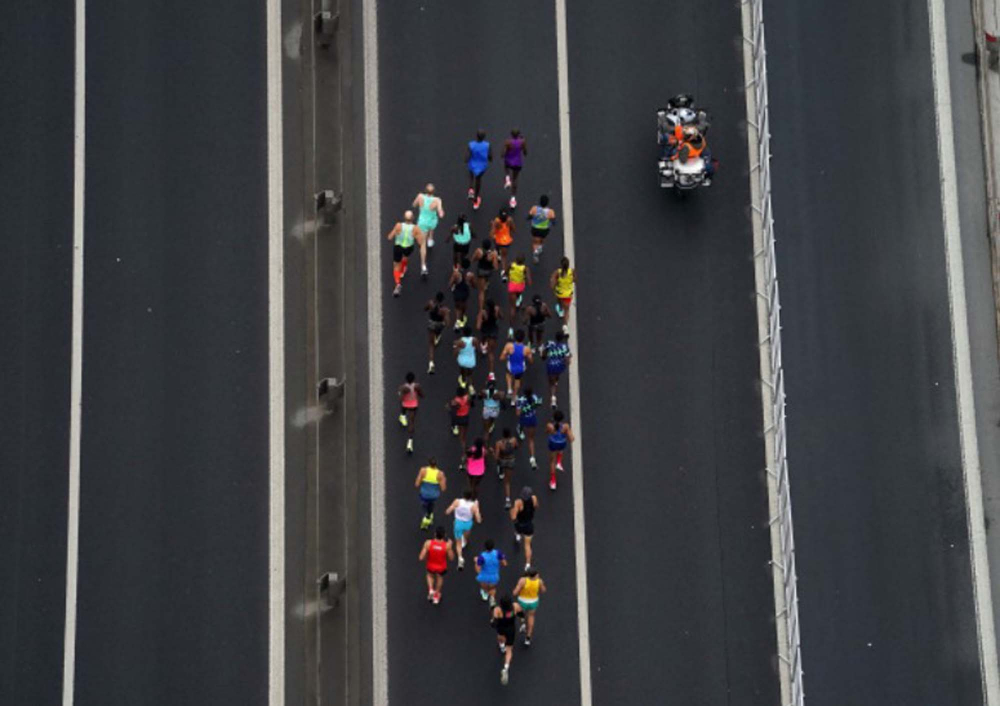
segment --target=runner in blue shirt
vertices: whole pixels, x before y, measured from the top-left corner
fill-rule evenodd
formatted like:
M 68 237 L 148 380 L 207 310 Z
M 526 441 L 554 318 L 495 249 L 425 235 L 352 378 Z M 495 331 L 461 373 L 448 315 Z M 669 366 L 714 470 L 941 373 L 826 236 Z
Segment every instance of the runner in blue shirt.
M 491 146 L 487 140 L 485 131 L 480 130 L 476 133 L 476 138 L 468 143 L 466 161 L 470 177 L 468 195 L 469 200 L 473 202 L 473 209 L 478 210 L 481 204 L 480 194 L 482 177 L 493 158 Z

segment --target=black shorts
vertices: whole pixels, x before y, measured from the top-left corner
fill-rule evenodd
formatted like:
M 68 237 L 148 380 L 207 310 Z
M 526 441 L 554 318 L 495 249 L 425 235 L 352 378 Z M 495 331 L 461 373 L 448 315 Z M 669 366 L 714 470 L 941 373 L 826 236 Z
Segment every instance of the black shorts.
M 455 302 L 465 302 L 469 299 L 470 293 L 468 285 L 462 286 L 456 286 L 453 292 L 453 298 Z
M 523 536 L 533 536 L 533 532 L 534 528 L 532 522 L 522 524 L 517 522 L 514 523 L 515 532 Z
M 531 233 L 533 238 L 544 240 L 549 233 L 549 229 L 538 229 L 532 226 Z
M 470 243 L 460 244 L 456 242 L 453 242 L 453 252 L 458 255 L 464 256 L 468 255 L 470 248 Z
M 436 334 L 441 333 L 444 329 L 445 325 L 444 321 L 428 320 L 428 330 Z
M 453 413 L 452 416 L 452 426 L 462 426 L 467 427 L 469 423 L 469 415 L 459 416 Z
M 497 634 L 504 637 L 507 647 L 513 647 L 515 643 L 516 635 L 516 629 L 506 630 L 502 630 L 498 629 Z
M 481 336 L 484 341 L 489 340 L 496 341 L 498 336 L 498 329 L 490 329 L 481 331 Z
M 397 244 L 393 246 L 393 262 L 400 262 L 404 257 L 408 258 L 412 253 L 414 249 L 413 244 L 407 247 L 403 247 Z

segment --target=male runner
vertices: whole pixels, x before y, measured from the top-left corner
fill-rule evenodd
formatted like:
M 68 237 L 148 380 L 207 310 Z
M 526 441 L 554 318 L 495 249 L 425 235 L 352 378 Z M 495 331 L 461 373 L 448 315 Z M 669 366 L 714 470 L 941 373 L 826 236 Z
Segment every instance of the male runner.
M 476 579 L 480 586 L 480 596 L 483 601 L 489 601 L 491 607 L 496 605 L 496 588 L 500 581 L 500 568 L 507 565 L 506 557 L 502 552 L 494 548 L 494 543 L 491 538 L 485 541 L 485 550 L 476 557 L 477 575 Z
M 428 600 L 436 605 L 440 603 L 443 584 L 443 578 L 447 571 L 448 561 L 455 558 L 452 540 L 447 540 L 444 526 L 437 526 L 434 538 L 425 541 L 418 557 L 419 561 L 426 562 L 426 580 L 428 591 Z
M 548 305 L 543 302 L 541 296 L 536 294 L 532 298 L 531 304 L 524 309 L 524 319 L 528 326 L 528 340 L 529 344 L 537 349 L 541 349 L 543 341 L 545 320 L 551 317 L 552 313 Z
M 415 245 L 419 245 L 423 269 L 426 270 L 426 241 L 423 233 L 418 226 L 413 223 L 413 212 L 408 210 L 403 213 L 403 221 L 397 222 L 387 235 L 386 238 L 393 241 L 393 276 L 395 284 L 393 296 L 398 297 L 402 290 L 401 284 L 408 265 L 408 259 L 412 252 Z
M 520 388 L 520 381 L 526 370 L 528 364 L 533 361 L 533 353 L 530 347 L 525 342 L 525 335 L 523 330 L 519 329 L 514 333 L 514 340 L 506 342 L 500 357 L 501 361 L 507 361 L 507 369 L 506 376 L 508 397 L 513 399 Z
M 454 329 L 457 334 L 468 324 L 467 313 L 468 300 L 475 283 L 475 276 L 470 269 L 472 265 L 468 259 L 463 257 L 461 261 L 455 265 L 449 280 L 449 286 L 452 292 L 455 311 L 455 321 Z
M 435 374 L 434 352 L 440 341 L 443 330 L 450 321 L 450 311 L 447 307 L 443 306 L 444 296 L 443 292 L 437 292 L 434 297 L 425 304 L 424 309 L 428 314 L 428 353 L 429 357 L 428 374 Z
M 494 456 L 497 460 L 497 468 L 498 478 L 503 481 L 505 498 L 504 505 L 505 509 L 511 509 L 510 489 L 511 485 L 511 477 L 516 464 L 516 452 L 519 446 L 519 442 L 509 428 L 503 428 L 502 436 L 496 443 L 494 450 Z
M 444 472 L 437 467 L 435 458 L 430 457 L 426 466 L 420 468 L 416 478 L 414 486 L 417 488 L 424 514 L 420 524 L 420 530 L 426 530 L 433 521 L 433 514 L 435 502 L 446 489 L 446 478 Z
M 520 497 L 516 499 L 510 510 L 510 516 L 514 524 L 516 543 L 523 543 L 526 563 L 525 572 L 531 568 L 532 556 L 532 541 L 534 530 L 533 520 L 538 504 L 538 500 L 529 486 L 524 486 L 521 491 Z
M 478 210 L 481 204 L 480 196 L 482 177 L 493 158 L 492 150 L 490 144 L 486 139 L 486 132 L 480 129 L 476 134 L 476 138 L 468 143 L 467 147 L 466 162 L 469 173 L 469 184 L 468 197 L 472 204 L 474 210 Z
M 415 382 L 415 376 L 413 372 L 408 372 L 405 377 L 405 381 L 398 389 L 398 395 L 401 401 L 401 412 L 398 420 L 402 426 L 407 429 L 408 437 L 406 447 L 407 453 L 412 454 L 414 449 L 415 420 L 419 404 L 419 399 L 425 395 L 420 384 Z
M 516 621 L 522 610 L 519 604 L 514 604 L 510 596 L 504 596 L 501 600 L 499 606 L 495 606 L 491 613 L 491 623 L 497 631 L 499 649 L 504 658 L 504 665 L 501 672 L 501 685 L 507 685 L 509 681 L 509 673 L 513 652 L 513 647 L 516 636 Z
M 537 469 L 535 454 L 535 431 L 538 425 L 537 416 L 537 409 L 542 405 L 542 399 L 534 394 L 531 387 L 525 387 L 521 394 L 515 399 L 515 408 L 518 420 L 517 431 L 519 438 L 523 440 L 527 437 L 529 452 L 529 462 L 532 469 Z
M 503 282 L 507 282 L 508 278 L 508 261 L 507 256 L 508 248 L 512 245 L 515 228 L 514 220 L 509 215 L 505 208 L 501 208 L 498 213 L 498 216 L 491 221 L 490 235 L 500 257 L 501 265 L 501 278 Z
M 446 514 L 454 514 L 454 520 L 453 533 L 458 561 L 458 569 L 463 571 L 465 563 L 463 552 L 473 527 L 473 522 L 481 524 L 482 519 L 478 502 L 475 498 L 472 490 L 465 490 L 461 498 L 456 498 L 446 510 Z
M 465 215 L 463 214 L 458 217 L 455 226 L 450 230 L 449 237 L 453 244 L 453 265 L 457 265 L 469 256 L 471 241 L 473 237 L 473 231 Z
M 439 219 L 444 217 L 443 203 L 441 199 L 435 195 L 435 186 L 429 182 L 425 187 L 424 192 L 417 194 L 411 206 L 420 210 L 417 225 L 426 235 L 428 249 L 434 247 L 434 231 L 438 224 Z M 426 274 L 426 267 L 424 267 L 421 274 Z
M 517 204 L 516 198 L 518 177 L 523 166 L 523 158 L 528 155 L 526 140 L 520 133 L 519 128 L 511 129 L 511 136 L 505 140 L 502 155 L 504 161 L 505 175 L 504 187 L 512 192 L 508 203 L 511 209 L 516 208 Z
M 501 308 L 491 299 L 487 299 L 484 306 L 480 310 L 477 320 L 477 327 L 480 332 L 480 352 L 487 357 L 488 373 L 495 373 L 495 364 L 497 340 L 499 333 L 499 321 L 502 317 Z
M 464 388 L 460 387 L 456 389 L 456 395 L 447 403 L 446 407 L 451 413 L 452 434 L 458 437 L 462 449 L 465 449 L 466 439 L 466 432 L 468 427 L 471 408 L 473 401 L 470 391 L 471 386 Z
M 556 490 L 556 470 L 563 472 L 562 460 L 564 452 L 568 444 L 574 442 L 575 438 L 569 424 L 564 421 L 564 414 L 557 409 L 553 414 L 552 420 L 546 424 L 546 429 L 548 436 L 548 446 L 550 454 L 550 480 L 549 484 L 550 490 Z
M 567 368 L 572 360 L 572 356 L 568 341 L 568 337 L 563 331 L 558 331 L 554 339 L 547 342 L 541 352 L 542 358 L 546 360 L 546 369 L 548 377 L 548 387 L 552 409 L 557 407 L 557 389 L 560 376 Z
M 556 212 L 548 207 L 550 198 L 546 195 L 541 195 L 538 204 L 529 210 L 528 219 L 531 225 L 532 243 L 533 247 L 532 254 L 534 264 L 538 264 L 544 246 L 544 242 L 556 220 Z

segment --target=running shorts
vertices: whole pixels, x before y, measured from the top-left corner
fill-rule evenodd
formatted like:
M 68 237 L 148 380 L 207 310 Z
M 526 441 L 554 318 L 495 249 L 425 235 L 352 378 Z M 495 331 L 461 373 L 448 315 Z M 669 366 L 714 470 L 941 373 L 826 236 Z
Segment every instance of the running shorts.
M 521 367 L 518 371 L 511 368 L 509 361 L 508 362 L 507 368 L 515 380 L 520 380 L 525 372 L 525 367 Z
M 532 611 L 537 609 L 539 602 L 538 598 L 531 600 L 518 597 L 517 600 L 521 607 L 526 611 Z
M 557 440 L 550 436 L 548 439 L 548 447 L 550 451 L 564 451 L 567 446 L 567 442 L 565 439 Z
M 522 428 L 535 428 L 538 424 L 537 417 L 535 414 L 527 415 L 522 414 L 520 417 L 519 423 Z
M 453 241 L 453 253 L 463 256 L 467 256 L 469 252 L 470 248 L 470 243 L 461 244 Z
M 534 532 L 533 522 L 523 523 L 514 522 L 514 526 L 516 533 L 525 536 L 532 537 Z
M 483 418 L 489 420 L 494 420 L 498 418 L 500 410 L 499 407 L 489 407 L 483 406 Z
M 525 290 L 525 282 L 517 282 L 510 281 L 508 284 L 508 293 L 523 293 Z
M 515 467 L 516 463 L 516 459 L 513 455 L 509 457 L 503 457 L 498 460 L 498 464 L 501 468 L 506 469 L 511 469 Z
M 551 360 L 546 363 L 547 374 L 554 377 L 561 375 L 566 370 L 566 364 L 564 360 Z
M 428 329 L 436 334 L 441 333 L 444 329 L 445 325 L 443 321 L 428 320 Z
M 465 415 L 461 416 L 453 413 L 452 416 L 452 426 L 463 426 L 467 427 L 469 422 L 469 415 Z
M 467 521 L 456 519 L 455 518 L 453 530 L 454 539 L 460 543 L 465 534 L 470 531 L 473 525 L 473 521 L 471 519 Z
M 405 247 L 398 245 L 393 245 L 393 262 L 400 262 L 404 257 L 407 258 L 411 255 L 414 249 L 413 245 Z
M 496 586 L 499 582 L 499 573 L 486 574 L 481 572 L 476 577 L 476 582 L 489 586 Z
M 531 229 L 532 237 L 537 239 L 544 240 L 549 233 L 549 229 L 540 229 L 533 227 Z
M 447 573 L 447 568 L 441 569 L 427 567 L 427 573 L 434 575 L 443 576 Z
M 572 296 L 565 298 L 559 297 L 558 300 L 564 308 L 568 308 L 572 301 Z

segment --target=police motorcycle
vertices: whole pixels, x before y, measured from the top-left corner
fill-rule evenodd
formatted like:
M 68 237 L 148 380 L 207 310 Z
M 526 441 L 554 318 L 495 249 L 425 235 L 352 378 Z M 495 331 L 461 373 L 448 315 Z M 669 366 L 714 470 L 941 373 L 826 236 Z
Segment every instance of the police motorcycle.
M 693 95 L 688 94 L 680 94 L 668 100 L 667 107 L 657 110 L 657 139 L 660 150 L 658 165 L 659 183 L 661 188 L 673 188 L 680 192 L 710 186 L 711 182 L 708 160 L 712 159 L 706 151 L 702 155 L 690 157 L 687 150 L 677 148 L 674 138 L 677 126 L 689 136 L 695 130 L 704 138 L 710 126 L 707 111 L 696 109 Z

